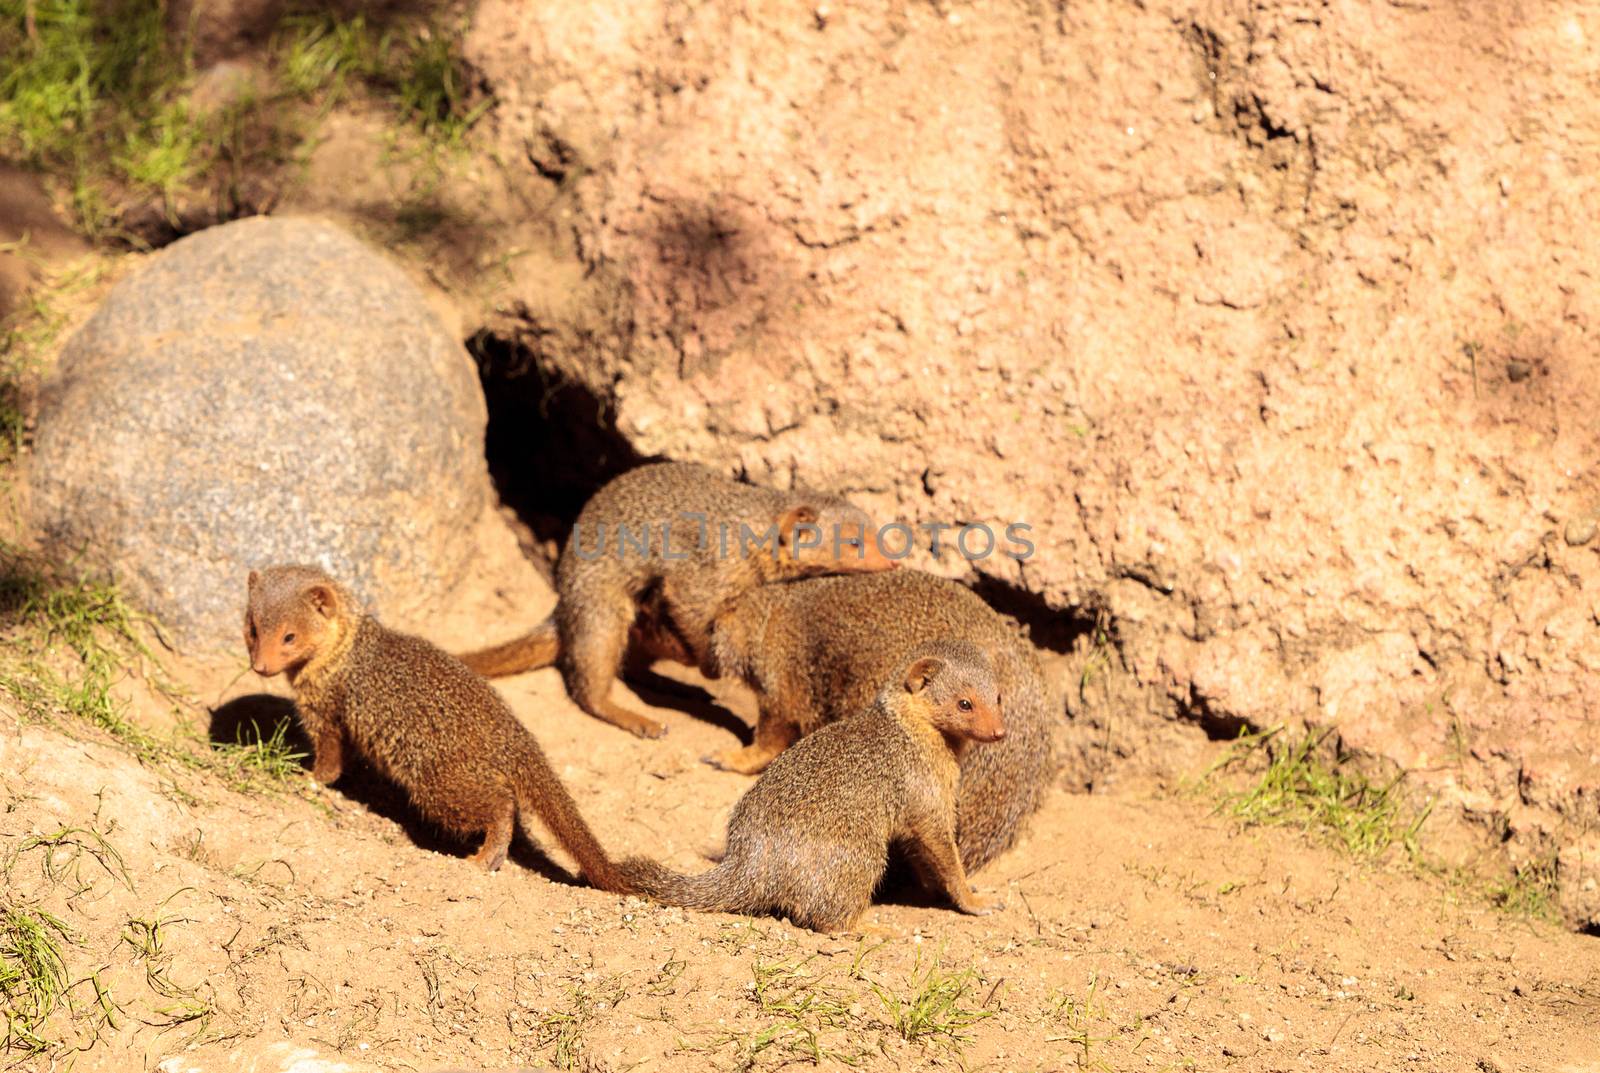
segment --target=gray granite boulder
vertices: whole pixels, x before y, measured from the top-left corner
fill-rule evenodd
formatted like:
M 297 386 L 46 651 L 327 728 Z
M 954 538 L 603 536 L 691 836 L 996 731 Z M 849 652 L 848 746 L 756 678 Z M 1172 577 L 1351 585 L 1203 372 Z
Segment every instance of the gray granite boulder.
M 31 473 L 30 517 L 44 545 L 56 558 L 117 578 L 133 601 L 154 614 L 185 648 L 213 648 L 238 641 L 247 569 L 272 562 L 301 561 L 324 566 L 380 609 L 413 609 L 445 594 L 465 573 L 474 526 L 491 499 L 482 446 L 487 413 L 471 359 L 429 311 L 422 293 L 386 258 L 330 224 L 312 220 L 254 218 L 203 231 L 173 244 L 119 283 L 65 349 L 41 400 Z

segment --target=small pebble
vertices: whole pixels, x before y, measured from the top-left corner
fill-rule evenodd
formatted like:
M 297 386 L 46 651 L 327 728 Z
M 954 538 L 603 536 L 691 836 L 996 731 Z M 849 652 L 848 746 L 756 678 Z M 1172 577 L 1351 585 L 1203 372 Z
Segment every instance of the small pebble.
M 1570 518 L 1565 527 L 1564 536 L 1566 543 L 1571 546 L 1582 546 L 1594 539 L 1597 531 L 1597 522 L 1593 516 Z

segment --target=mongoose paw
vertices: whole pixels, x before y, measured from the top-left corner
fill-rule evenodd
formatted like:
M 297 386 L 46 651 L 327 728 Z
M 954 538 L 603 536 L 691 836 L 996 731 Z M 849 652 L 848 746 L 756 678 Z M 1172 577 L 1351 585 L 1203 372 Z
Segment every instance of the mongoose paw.
M 984 897 L 973 893 L 960 908 L 962 912 L 971 915 L 988 915 L 1003 909 L 1005 905 L 1004 899 L 998 896 Z
M 648 739 L 658 739 L 666 736 L 668 727 L 657 721 L 639 716 L 637 720 L 626 728 L 638 737 Z
M 759 775 L 767 765 L 765 758 L 752 758 L 745 748 L 726 750 L 701 757 L 703 762 L 724 771 L 748 775 Z
M 325 786 L 332 786 L 342 775 L 342 766 L 334 764 L 315 764 L 312 770 L 312 776 L 316 781 Z

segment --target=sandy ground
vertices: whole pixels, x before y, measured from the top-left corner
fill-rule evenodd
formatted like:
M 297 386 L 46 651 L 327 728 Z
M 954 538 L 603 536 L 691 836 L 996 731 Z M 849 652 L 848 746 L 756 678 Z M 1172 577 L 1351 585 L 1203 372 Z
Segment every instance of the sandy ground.
M 880 1069 L 1586 1070 L 1600 1068 L 1600 942 L 1486 908 L 1480 897 L 1400 866 L 1363 865 L 1291 830 L 1240 830 L 1196 794 L 1125 782 L 1108 794 L 1055 793 L 1020 845 L 978 876 L 979 888 L 1004 894 L 1003 912 L 969 919 L 903 890 L 868 914 L 869 936 L 816 936 L 777 920 L 691 914 L 575 886 L 565 857 L 524 841 L 499 875 L 484 875 L 417 821 L 393 793 L 358 770 L 330 791 L 305 784 L 284 794 L 239 794 L 206 776 L 142 766 L 121 748 L 34 725 L 9 726 L 0 741 L 0 848 L 12 900 L 39 898 L 75 935 L 65 958 L 80 1016 L 53 1022 L 60 1035 L 94 1045 L 54 1062 L 78 1070 L 586 1069 L 769 1069 L 795 1063 Z M 604 842 L 618 852 L 652 852 L 692 869 L 748 780 L 709 768 L 697 759 L 741 734 L 751 706 L 730 686 L 717 705 L 678 701 L 656 709 L 671 729 L 664 741 L 639 741 L 585 716 L 568 701 L 554 670 L 503 680 L 503 693 L 541 741 Z M 175 668 L 212 715 L 212 737 L 228 740 L 238 719 L 287 711 L 237 657 Z M 445 642 L 508 634 L 550 602 L 549 592 L 527 578 L 440 626 Z M 113 1003 L 110 1023 L 98 1016 L 94 979 Z M 159 705 L 138 703 L 133 714 L 159 724 Z M 20 1068 L 50 1068 L 50 1060 L 22 1058 Z

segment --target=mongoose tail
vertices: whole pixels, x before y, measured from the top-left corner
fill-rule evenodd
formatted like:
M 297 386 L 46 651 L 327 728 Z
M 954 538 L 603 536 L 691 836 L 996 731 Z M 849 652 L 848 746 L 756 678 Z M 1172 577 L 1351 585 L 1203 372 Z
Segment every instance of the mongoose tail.
M 580 813 L 575 802 L 541 751 L 535 746 L 521 766 L 514 786 L 518 811 L 526 818 L 530 814 L 538 817 L 560 843 L 576 860 L 584 877 L 597 888 L 613 893 L 637 893 L 637 889 L 610 858 Z
M 632 886 L 632 891 L 663 904 L 707 912 L 753 913 L 761 907 L 740 891 L 744 885 L 734 881 L 729 863 L 720 864 L 705 872 L 695 875 L 678 873 L 649 858 L 632 857 L 624 860 L 617 866 L 624 880 Z
M 515 639 L 460 655 L 456 657 L 471 670 L 484 677 L 500 677 L 551 666 L 556 662 L 560 652 L 559 630 L 553 615 L 548 617 L 531 631 Z

